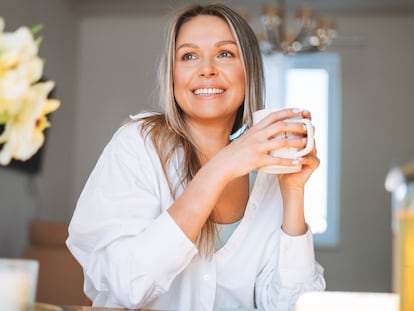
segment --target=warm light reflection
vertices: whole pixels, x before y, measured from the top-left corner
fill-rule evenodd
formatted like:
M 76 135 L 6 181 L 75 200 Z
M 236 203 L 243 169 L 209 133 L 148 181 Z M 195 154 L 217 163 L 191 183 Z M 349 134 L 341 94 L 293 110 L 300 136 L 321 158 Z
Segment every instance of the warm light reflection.
M 414 211 L 408 210 L 401 210 L 398 215 L 399 229 L 397 241 L 397 257 L 400 261 L 398 266 L 400 271 L 397 271 L 399 280 L 397 280 L 398 290 L 401 296 L 401 311 L 410 311 L 414 310 Z

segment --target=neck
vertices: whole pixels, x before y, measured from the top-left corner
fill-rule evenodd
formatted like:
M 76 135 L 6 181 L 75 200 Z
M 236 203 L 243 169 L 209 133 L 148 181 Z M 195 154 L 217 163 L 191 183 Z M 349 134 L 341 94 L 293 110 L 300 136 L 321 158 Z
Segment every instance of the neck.
M 202 163 L 204 163 L 222 149 L 229 144 L 229 135 L 231 134 L 232 126 L 233 122 L 224 122 L 220 124 L 189 124 L 189 128 L 192 136 L 196 143 L 200 151 L 201 155 L 201 159 Z

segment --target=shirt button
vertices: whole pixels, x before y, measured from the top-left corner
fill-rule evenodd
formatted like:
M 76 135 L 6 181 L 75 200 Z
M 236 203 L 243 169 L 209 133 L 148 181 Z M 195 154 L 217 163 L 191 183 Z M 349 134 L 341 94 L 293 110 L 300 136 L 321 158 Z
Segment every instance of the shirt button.
M 203 277 L 204 280 L 207 281 L 210 279 L 210 278 L 208 274 L 205 274 Z

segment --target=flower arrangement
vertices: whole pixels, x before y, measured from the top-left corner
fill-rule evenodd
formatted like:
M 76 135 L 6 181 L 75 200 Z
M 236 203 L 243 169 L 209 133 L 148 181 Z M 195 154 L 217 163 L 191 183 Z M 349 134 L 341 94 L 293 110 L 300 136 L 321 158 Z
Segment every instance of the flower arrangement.
M 55 86 L 54 81 L 39 82 L 43 74 L 44 61 L 37 56 L 41 38 L 34 37 L 39 28 L 30 29 L 26 27 L 21 27 L 14 32 L 4 32 L 4 21 L 0 16 L 0 165 L 7 166 L 13 158 L 24 162 L 32 157 L 44 143 L 44 130 L 51 125 L 45 116 L 59 108 L 60 101 L 53 99 L 48 99 L 48 95 Z

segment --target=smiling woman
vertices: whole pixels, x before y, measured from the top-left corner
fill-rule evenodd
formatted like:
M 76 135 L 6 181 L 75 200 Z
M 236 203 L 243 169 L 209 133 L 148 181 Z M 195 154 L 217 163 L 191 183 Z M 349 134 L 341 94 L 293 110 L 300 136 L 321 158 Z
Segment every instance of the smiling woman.
M 96 306 L 180 310 L 187 311 L 232 308 L 271 310 L 292 310 L 299 295 L 307 290 L 324 290 L 323 268 L 314 259 L 312 234 L 304 219 L 304 185 L 319 164 L 315 149 L 300 159 L 285 159 L 269 156 L 271 150 L 302 144 L 304 139 L 287 138 L 279 140 L 273 138 L 291 129 L 292 125 L 283 120 L 298 117 L 310 119 L 310 112 L 297 109 L 285 109 L 272 114 L 253 126 L 251 114 L 263 106 L 264 81 L 261 55 L 258 42 L 252 30 L 242 17 L 226 6 L 219 4 L 186 8 L 176 16 L 167 35 L 166 47 L 159 72 L 160 102 L 164 109 L 164 113 L 140 113 L 118 130 L 105 148 L 80 197 L 69 228 L 68 247 L 83 267 L 86 293 Z M 289 175 L 268 175 L 256 170 L 267 165 L 293 165 L 300 162 L 303 170 Z M 306 137 L 303 125 L 294 130 Z

